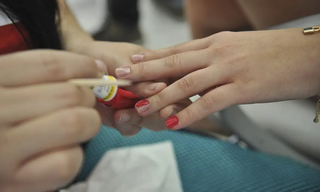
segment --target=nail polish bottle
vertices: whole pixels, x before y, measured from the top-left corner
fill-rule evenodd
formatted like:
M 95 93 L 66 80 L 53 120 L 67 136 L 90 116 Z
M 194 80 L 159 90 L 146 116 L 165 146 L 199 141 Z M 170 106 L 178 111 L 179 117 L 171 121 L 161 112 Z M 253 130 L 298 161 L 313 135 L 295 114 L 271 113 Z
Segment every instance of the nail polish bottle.
M 119 89 L 117 85 L 111 85 L 107 86 L 103 85 L 105 86 L 94 86 L 92 89 L 99 102 L 107 106 L 108 107 L 115 109 L 123 109 L 134 108 L 135 104 L 140 100 L 140 97 L 128 91 L 124 90 L 120 88 Z M 109 76 L 104 76 L 103 79 L 107 81 L 116 81 L 115 77 Z

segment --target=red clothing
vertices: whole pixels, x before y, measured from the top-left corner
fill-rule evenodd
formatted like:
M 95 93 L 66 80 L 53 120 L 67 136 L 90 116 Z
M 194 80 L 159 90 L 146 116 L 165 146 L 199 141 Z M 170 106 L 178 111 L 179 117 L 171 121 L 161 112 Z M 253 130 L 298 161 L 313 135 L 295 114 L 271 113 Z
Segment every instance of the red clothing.
M 0 35 L 1 39 L 0 44 L 0 55 L 5 54 L 11 53 L 19 51 L 27 50 L 28 48 L 27 44 L 24 40 L 18 29 L 6 15 L 0 12 Z M 25 34 L 26 34 L 25 31 L 20 31 Z M 15 25 L 19 26 L 19 22 Z M 21 30 L 23 30 L 22 26 L 21 28 L 20 26 Z

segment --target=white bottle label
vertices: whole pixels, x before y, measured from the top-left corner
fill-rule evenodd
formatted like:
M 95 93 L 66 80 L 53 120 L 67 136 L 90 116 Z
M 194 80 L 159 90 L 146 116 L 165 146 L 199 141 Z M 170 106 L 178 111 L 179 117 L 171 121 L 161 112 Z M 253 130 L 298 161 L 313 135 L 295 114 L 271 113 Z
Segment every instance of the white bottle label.
M 118 86 L 116 85 L 112 85 L 108 86 L 95 86 L 93 87 L 93 91 L 96 97 L 105 101 L 109 101 L 113 99 L 115 96 L 117 92 Z M 105 76 L 101 79 L 103 79 L 107 81 L 116 81 L 116 79 L 114 77 L 110 76 Z

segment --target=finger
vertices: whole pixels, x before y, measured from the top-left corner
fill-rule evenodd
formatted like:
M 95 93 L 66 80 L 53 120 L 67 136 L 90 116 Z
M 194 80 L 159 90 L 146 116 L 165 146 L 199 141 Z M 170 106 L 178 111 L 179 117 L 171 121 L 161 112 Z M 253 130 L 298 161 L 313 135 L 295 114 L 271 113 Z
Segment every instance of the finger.
M 7 150 L 8 154 L 17 159 L 24 159 L 47 150 L 55 149 L 56 148 L 81 143 L 93 138 L 99 131 L 101 121 L 99 115 L 96 110 L 87 108 L 78 107 L 76 108 L 59 111 L 36 119 L 20 125 L 7 131 L 5 137 L 9 139 L 5 148 L 0 146 L 1 150 Z
M 141 122 L 139 121 L 143 119 L 142 118 L 136 117 L 134 115 L 135 110 L 133 109 L 125 109 L 121 110 L 117 110 L 114 114 L 114 123 L 115 121 L 114 128 L 116 129 L 124 136 L 134 136 L 140 132 L 142 128 L 143 127 L 135 123 L 137 122 Z
M 3 111 L 0 114 L 1 119 L 5 119 L 6 122 L 11 123 L 15 123 L 19 122 L 45 114 L 47 114 L 57 110 L 71 107 L 80 106 L 93 107 L 95 103 L 95 97 L 93 93 L 89 88 L 83 87 L 78 87 L 70 83 L 56 83 L 54 84 L 45 84 L 33 86 L 28 86 L 21 88 L 16 88 L 12 89 L 8 88 L 6 92 L 1 96 L 6 102 L 2 107 Z M 23 100 L 23 102 L 19 101 Z
M 144 52 L 139 53 L 132 56 L 132 62 L 135 63 L 143 62 L 162 58 L 181 53 L 186 52 L 199 50 L 207 48 L 210 44 L 210 40 L 209 42 L 206 37 L 202 39 L 194 40 L 192 41 L 180 44 L 167 48 L 152 51 L 152 50 Z
M 166 107 L 157 113 L 155 113 L 147 117 L 143 117 L 141 116 L 133 109 L 120 110 L 116 112 L 114 117 L 115 122 L 117 122 L 117 127 L 120 132 L 131 132 L 136 133 L 138 127 L 142 127 L 155 131 L 159 131 L 166 130 L 165 121 L 165 119 L 171 116 L 176 114 L 178 110 L 178 106 L 174 104 Z M 128 125 L 130 125 L 133 127 L 128 127 Z M 132 129 L 133 130 L 128 130 L 128 128 Z
M 85 56 L 70 53 L 59 51 L 27 51 L 29 52 L 24 52 L 7 55 L 0 58 L 0 85 L 5 86 L 20 86 L 41 83 L 48 82 L 52 82 L 63 81 L 74 78 L 94 78 L 99 76 L 99 69 L 103 71 L 103 64 L 99 61 L 95 62 L 95 60 Z
M 232 84 L 228 84 L 215 89 L 209 92 L 185 109 L 180 112 L 175 116 L 170 117 L 166 121 L 166 125 L 168 129 L 173 130 L 177 130 L 188 126 L 193 123 L 202 119 L 211 114 L 222 110 L 234 104 L 236 104 L 238 99 L 239 99 L 239 95 L 237 95 L 237 87 Z
M 127 90 L 137 95 L 138 95 L 143 98 L 146 98 L 158 93 L 167 87 L 166 83 L 158 82 L 141 82 L 143 83 L 138 83 L 134 84 L 129 87 L 126 87 L 126 91 Z
M 115 126 L 115 122 L 114 124 L 113 118 L 115 110 L 112 108 L 110 108 L 106 106 L 105 105 L 98 102 L 96 102 L 95 108 L 99 113 L 100 117 L 102 121 L 102 124 L 108 127 L 112 127 L 113 129 Z
M 46 153 L 32 158 L 25 162 L 19 169 L 16 174 L 15 179 L 17 184 L 16 187 L 22 190 L 15 190 L 18 191 L 30 192 L 39 191 L 46 191 L 55 190 L 59 188 L 64 187 L 72 181 L 79 171 L 82 164 L 83 158 L 83 152 L 81 147 L 70 147 Z
M 142 129 L 142 127 L 130 124 L 120 124 L 122 125 L 118 125 L 114 128 L 116 128 L 116 130 L 118 130 L 120 134 L 126 137 L 132 137 L 138 134 Z
M 170 105 L 160 110 L 159 113 L 158 112 L 160 118 L 165 121 L 167 119 L 171 116 L 172 116 L 178 113 L 178 111 L 182 110 L 180 109 L 182 108 L 177 105 L 175 103 L 174 105 Z
M 134 82 L 149 81 L 168 78 L 177 77 L 181 77 L 189 73 L 202 68 L 206 67 L 211 62 L 207 56 L 206 49 L 201 51 L 195 51 L 178 54 L 167 57 L 162 59 L 151 61 L 129 66 L 116 69 L 116 73 L 118 78 L 128 79 Z
M 146 100 L 138 101 L 135 107 L 138 113 L 143 116 L 147 116 L 163 108 L 168 105 L 176 103 L 184 99 L 195 95 L 203 91 L 216 86 L 216 85 L 221 84 L 226 81 L 226 72 L 218 66 L 211 66 L 211 69 L 208 68 L 196 71 L 175 82 L 165 89 L 159 93 L 151 97 Z M 213 73 L 213 71 L 219 71 L 219 73 Z

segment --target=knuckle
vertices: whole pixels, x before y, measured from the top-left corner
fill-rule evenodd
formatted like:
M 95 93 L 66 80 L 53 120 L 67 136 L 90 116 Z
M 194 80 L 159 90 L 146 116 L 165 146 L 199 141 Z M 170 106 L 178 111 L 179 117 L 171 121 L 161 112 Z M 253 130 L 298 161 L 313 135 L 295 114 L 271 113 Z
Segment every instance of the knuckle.
M 161 96 L 162 95 L 156 95 L 151 98 L 153 103 L 156 105 L 154 106 L 163 106 L 165 104 Z
M 80 137 L 83 133 L 85 128 L 82 122 L 83 117 L 82 116 L 77 110 L 72 110 L 67 113 L 62 114 L 61 121 L 63 131 L 64 135 L 65 138 L 69 138 Z
M 43 67 L 47 77 L 48 77 L 51 79 L 65 76 L 66 72 L 66 69 L 57 58 L 52 52 L 42 51 L 43 52 L 39 52 L 39 59 L 42 66 Z
M 59 96 L 61 99 L 67 100 L 70 105 L 79 105 L 82 101 L 82 96 L 78 88 L 75 86 L 71 84 L 68 83 L 64 83 L 59 92 L 60 93 Z
M 230 54 L 233 50 L 234 45 L 232 43 L 226 42 L 224 44 L 217 46 L 213 48 L 213 52 L 217 55 L 223 55 Z
M 228 58 L 225 62 L 226 66 L 230 67 L 231 69 L 239 72 L 243 72 L 244 71 L 248 69 L 242 65 L 241 66 L 239 65 L 240 63 L 246 65 L 247 62 L 248 64 L 248 58 L 251 58 L 245 53 L 240 53 L 234 54 L 232 53 L 234 50 L 235 49 L 231 48 L 232 44 L 229 48 L 226 48 L 228 53 L 227 54 L 231 53 L 233 55 L 232 57 Z
M 97 77 L 98 72 L 98 68 L 93 59 L 87 56 L 81 55 L 81 60 L 78 61 L 82 63 L 82 66 L 80 67 L 74 68 L 78 70 L 82 77 L 87 78 L 92 78 Z M 75 76 L 74 74 L 69 74 L 68 77 Z M 74 72 L 75 70 L 70 71 L 70 73 Z M 75 67 L 77 66 L 76 64 Z
M 191 91 L 194 87 L 194 81 L 193 79 L 189 77 L 190 78 L 184 78 L 180 79 L 177 83 L 178 83 L 178 87 L 184 92 L 188 92 L 187 93 Z
M 164 66 L 167 68 L 173 68 L 173 67 L 178 65 L 181 64 L 181 56 L 180 54 L 177 54 L 164 58 Z
M 204 97 L 199 100 L 201 108 L 205 111 L 211 111 L 214 105 L 215 103 L 216 105 L 216 101 L 215 97 L 211 96 L 207 96 L 209 97 Z
M 179 53 L 181 49 L 181 45 L 174 45 L 171 50 L 171 54 L 178 54 Z
M 187 121 L 191 121 L 190 120 L 192 121 L 196 116 L 195 117 L 195 112 L 194 111 L 189 109 L 188 107 L 184 112 L 183 115 Z
M 76 163 L 75 161 L 82 161 L 83 157 L 83 153 L 81 149 L 79 149 L 78 151 L 77 149 L 77 154 L 75 154 L 72 152 L 61 152 L 57 157 L 55 160 L 55 167 L 57 171 L 58 171 L 56 176 L 60 181 L 60 182 L 65 184 L 70 182 L 76 175 L 80 167 L 79 166 L 80 163 Z M 77 158 L 74 157 L 76 156 Z M 79 157 L 80 155 L 80 159 Z
M 141 74 L 145 74 L 145 73 L 147 69 L 148 63 L 142 63 L 138 65 L 134 65 L 134 66 L 138 66 L 138 73 Z
M 215 40 L 219 40 L 229 38 L 232 36 L 233 36 L 234 32 L 228 31 L 221 31 L 223 32 L 219 32 L 211 36 L 212 39 Z

